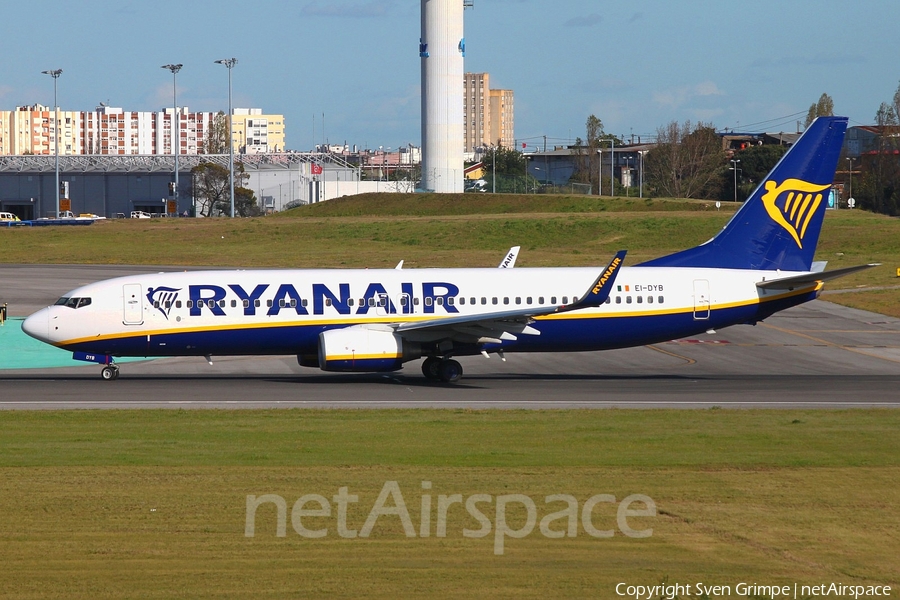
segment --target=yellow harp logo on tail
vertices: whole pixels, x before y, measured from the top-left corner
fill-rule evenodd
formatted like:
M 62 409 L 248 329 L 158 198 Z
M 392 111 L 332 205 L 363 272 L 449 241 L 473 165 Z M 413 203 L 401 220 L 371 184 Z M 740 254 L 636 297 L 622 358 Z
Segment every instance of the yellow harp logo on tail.
M 772 219 L 790 233 L 800 248 L 808 226 L 812 218 L 821 204 L 823 197 L 822 192 L 830 187 L 830 184 L 818 185 L 796 179 L 788 179 L 778 185 L 773 181 L 765 181 L 765 188 L 766 192 L 762 197 L 763 204 L 767 212 Z

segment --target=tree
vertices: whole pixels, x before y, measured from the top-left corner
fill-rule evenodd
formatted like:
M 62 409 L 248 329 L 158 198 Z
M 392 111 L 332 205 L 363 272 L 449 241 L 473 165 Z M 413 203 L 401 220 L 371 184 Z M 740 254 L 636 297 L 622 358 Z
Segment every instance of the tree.
M 235 216 L 246 217 L 261 216 L 262 210 L 259 205 L 256 197 L 253 191 L 247 188 L 241 187 L 235 187 Z
M 788 146 L 771 144 L 769 145 L 752 145 L 743 150 L 736 151 L 733 158 L 741 161 L 738 165 L 739 171 L 737 178 L 739 198 L 746 198 L 752 190 L 772 169 L 788 150 Z M 723 172 L 722 192 L 721 199 L 730 200 L 734 198 L 734 173 L 729 170 Z
M 228 153 L 228 149 L 229 137 L 228 133 L 229 127 L 229 120 L 223 111 L 219 111 L 214 117 L 211 127 L 207 134 L 203 153 L 208 154 L 224 154 Z
M 876 212 L 892 215 L 900 215 L 900 142 L 897 137 L 900 133 L 900 117 L 892 104 L 882 102 L 875 115 L 877 134 L 874 150 L 861 158 L 862 162 L 861 167 L 862 174 L 860 186 L 853 189 L 860 198 L 860 206 Z M 900 94 L 900 86 L 894 96 L 895 102 Z
M 727 164 L 721 141 L 712 124 L 698 123 L 694 126 L 688 121 L 680 125 L 673 121 L 657 130 L 657 146 L 648 152 L 644 164 L 645 177 L 648 185 L 655 195 L 679 198 L 718 198 L 722 182 L 722 173 Z
M 197 201 L 199 215 L 209 217 L 216 213 L 223 214 L 230 214 L 230 190 L 228 169 L 212 162 L 202 162 L 192 169 L 194 191 L 194 195 Z M 235 168 L 235 211 L 238 215 L 237 190 L 245 180 L 249 179 L 249 175 L 246 174 L 242 163 L 236 163 Z
M 812 104 L 809 109 L 804 127 L 808 127 L 818 116 L 833 116 L 834 112 L 834 107 L 832 98 L 827 93 L 823 93 L 820 97 L 817 103 Z
M 574 149 L 575 165 L 571 181 L 588 184 L 600 194 L 602 185 L 600 149 L 614 144 L 622 146 L 622 141 L 610 134 L 605 133 L 601 120 L 592 114 L 587 118 L 585 126 L 586 136 L 584 140 L 577 138 Z

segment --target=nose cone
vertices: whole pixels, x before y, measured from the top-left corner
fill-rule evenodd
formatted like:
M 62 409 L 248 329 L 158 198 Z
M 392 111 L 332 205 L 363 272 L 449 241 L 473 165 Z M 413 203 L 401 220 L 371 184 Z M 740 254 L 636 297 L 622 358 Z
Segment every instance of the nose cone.
M 22 324 L 22 329 L 25 333 L 34 338 L 46 343 L 50 343 L 49 334 L 49 314 L 50 310 L 49 307 L 40 310 L 28 317 Z

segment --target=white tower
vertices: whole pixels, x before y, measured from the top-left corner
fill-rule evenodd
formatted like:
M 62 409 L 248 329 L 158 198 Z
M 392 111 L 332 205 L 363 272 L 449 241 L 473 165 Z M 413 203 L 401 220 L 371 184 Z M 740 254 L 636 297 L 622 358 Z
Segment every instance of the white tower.
M 441 193 L 463 192 L 464 168 L 463 164 L 464 142 L 463 121 L 464 117 L 463 90 L 465 44 L 463 32 L 463 20 L 464 7 L 472 5 L 472 0 L 421 0 L 421 32 L 420 45 L 422 112 L 422 144 L 423 152 L 421 189 Z

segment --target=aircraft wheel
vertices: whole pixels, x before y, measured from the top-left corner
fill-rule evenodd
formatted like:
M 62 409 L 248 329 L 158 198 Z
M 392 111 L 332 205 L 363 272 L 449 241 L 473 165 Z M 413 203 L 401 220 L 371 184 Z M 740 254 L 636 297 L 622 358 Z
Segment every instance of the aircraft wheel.
M 118 376 L 118 368 L 113 366 L 107 366 L 102 369 L 101 374 L 102 379 L 107 380 L 115 380 Z
M 427 379 L 438 381 L 441 377 L 440 372 L 441 359 L 437 357 L 427 357 L 422 365 L 422 372 Z
M 439 367 L 440 379 L 446 383 L 454 383 L 460 380 L 463 374 L 463 370 L 459 362 L 449 359 L 441 362 Z

